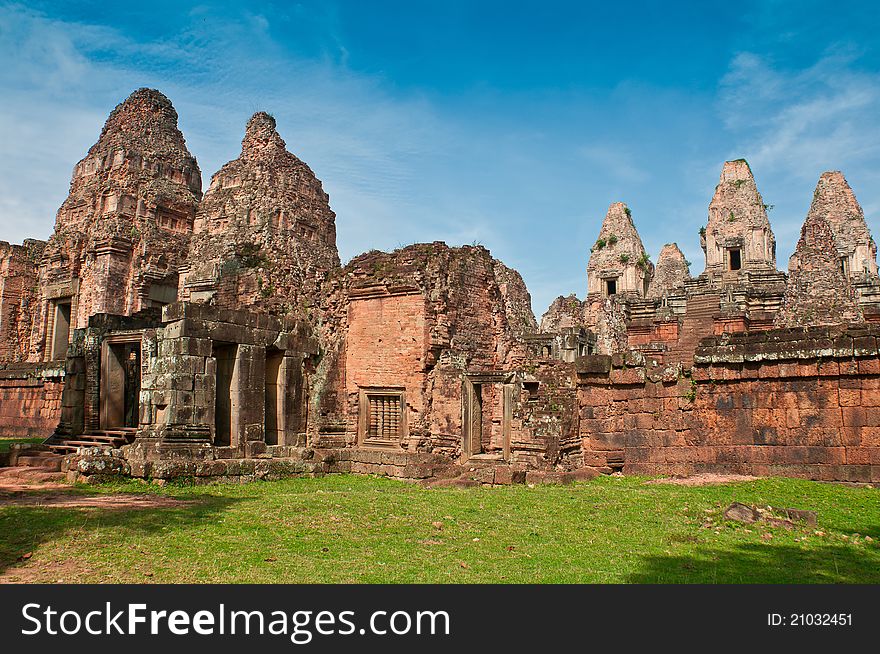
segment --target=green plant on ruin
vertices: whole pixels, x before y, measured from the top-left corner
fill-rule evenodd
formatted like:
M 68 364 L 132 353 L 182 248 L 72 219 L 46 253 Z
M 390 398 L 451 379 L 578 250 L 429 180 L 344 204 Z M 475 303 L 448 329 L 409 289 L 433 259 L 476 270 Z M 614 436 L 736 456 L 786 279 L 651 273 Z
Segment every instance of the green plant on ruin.
M 388 267 L 387 262 L 380 260 L 373 263 L 372 268 L 372 274 L 375 276 L 381 276 L 387 271 Z
M 594 247 L 594 249 L 600 250 L 604 248 L 606 245 L 606 241 L 603 239 L 598 239 Z
M 700 227 L 699 231 L 699 235 L 704 238 L 705 238 L 706 234 L 706 228 L 704 227 Z
M 257 282 L 258 290 L 262 298 L 267 299 L 275 294 L 275 290 L 274 282 L 270 279 L 266 284 L 262 277 L 258 277 Z
M 630 259 L 630 255 L 626 253 L 622 253 L 619 257 L 619 260 L 622 264 L 626 264 Z
M 262 253 L 259 245 L 252 243 L 244 243 L 236 246 L 235 251 L 235 256 L 242 268 L 255 268 L 266 267 L 268 260 Z
M 615 234 L 610 234 L 608 238 L 608 244 L 611 246 L 615 245 L 618 241 L 618 239 Z
M 734 211 L 730 211 L 728 219 L 729 222 L 734 222 L 738 219 L 737 218 L 733 212 Z
M 734 186 L 735 184 L 736 188 L 739 188 L 747 181 L 743 179 L 739 179 L 734 181 Z
M 690 402 L 694 402 L 696 398 L 697 392 L 697 383 L 695 379 L 691 379 L 690 383 L 690 387 L 688 391 L 682 397 Z
M 643 251 L 643 254 L 637 259 L 636 264 L 637 267 L 642 270 L 646 270 L 650 262 L 650 255 Z
M 624 210 L 625 214 L 629 217 L 631 217 L 631 211 L 629 207 L 625 207 Z
M 769 204 L 764 204 L 762 205 L 764 209 L 764 210 L 768 212 L 773 210 L 775 207 L 775 205 Z

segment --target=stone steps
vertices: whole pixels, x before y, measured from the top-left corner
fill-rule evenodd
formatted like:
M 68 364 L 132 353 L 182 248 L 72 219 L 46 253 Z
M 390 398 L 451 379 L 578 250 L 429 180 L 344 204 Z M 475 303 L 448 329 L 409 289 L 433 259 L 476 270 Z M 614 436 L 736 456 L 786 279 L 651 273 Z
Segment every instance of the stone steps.
M 16 466 L 38 469 L 48 472 L 60 472 L 62 458 L 59 454 L 49 451 L 35 451 L 31 453 L 19 455 L 16 460 Z
M 58 468 L 39 467 L 19 465 L 14 467 L 0 468 L 0 493 L 7 492 L 14 492 L 42 486 L 48 483 L 60 483 L 65 479 L 66 475 L 60 472 L 60 457 L 58 457 Z
M 714 334 L 714 317 L 720 310 L 720 296 L 713 294 L 690 297 L 688 301 L 686 313 L 682 322 L 681 335 L 678 341 L 668 349 L 664 358 L 664 363 L 668 364 L 677 363 L 689 364 L 693 359 L 694 353 L 699 343 L 704 338 Z
M 81 447 L 101 447 L 107 449 L 115 449 L 133 441 L 137 429 L 129 428 L 121 428 L 109 430 L 98 430 L 74 436 L 61 436 L 56 434 L 44 443 L 50 450 L 59 454 L 75 453 Z

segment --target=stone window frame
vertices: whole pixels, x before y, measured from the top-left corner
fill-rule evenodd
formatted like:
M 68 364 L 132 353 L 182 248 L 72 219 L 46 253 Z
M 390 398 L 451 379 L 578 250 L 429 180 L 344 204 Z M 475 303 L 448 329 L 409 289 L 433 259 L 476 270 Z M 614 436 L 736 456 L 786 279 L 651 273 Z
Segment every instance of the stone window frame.
M 358 432 L 357 442 L 359 447 L 382 449 L 401 449 L 404 441 L 408 436 L 408 415 L 405 389 L 398 387 L 361 387 L 359 391 Z M 400 414 L 398 428 L 398 437 L 389 439 L 370 437 L 368 433 L 369 407 L 370 399 L 377 397 L 394 397 L 400 404 Z
M 606 297 L 613 297 L 619 294 L 618 283 L 620 277 L 607 277 L 603 278 L 604 286 L 603 290 Z M 611 292 L 611 284 L 615 285 L 614 286 L 614 293 Z

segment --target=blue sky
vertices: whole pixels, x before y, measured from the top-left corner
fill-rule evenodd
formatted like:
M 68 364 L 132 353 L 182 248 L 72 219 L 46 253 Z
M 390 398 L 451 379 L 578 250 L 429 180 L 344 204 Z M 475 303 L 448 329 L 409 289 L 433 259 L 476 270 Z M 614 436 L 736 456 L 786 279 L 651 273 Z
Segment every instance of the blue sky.
M 238 154 L 245 121 L 255 110 L 271 111 L 290 150 L 307 162 L 323 182 L 337 216 L 338 244 L 343 261 L 369 249 L 392 249 L 411 242 L 443 240 L 452 245 L 481 243 L 525 277 L 538 318 L 557 294 L 585 294 L 587 254 L 610 202 L 625 201 L 654 260 L 664 242 L 677 242 L 692 262 L 692 275 L 704 270 L 698 235 L 724 159 L 748 158 L 766 203 L 774 205 L 770 217 L 777 238 L 779 267 L 785 269 L 820 173 L 843 169 L 877 234 L 880 189 L 880 2 L 626 2 L 619 7 L 583 2 L 409 2 L 187 3 L 159 0 L 131 5 L 103 2 L 0 4 L 0 165 L 0 240 L 49 237 L 74 164 L 97 138 L 108 112 L 138 86 L 157 87 L 172 99 L 191 152 L 199 159 L 205 184 L 221 165 Z

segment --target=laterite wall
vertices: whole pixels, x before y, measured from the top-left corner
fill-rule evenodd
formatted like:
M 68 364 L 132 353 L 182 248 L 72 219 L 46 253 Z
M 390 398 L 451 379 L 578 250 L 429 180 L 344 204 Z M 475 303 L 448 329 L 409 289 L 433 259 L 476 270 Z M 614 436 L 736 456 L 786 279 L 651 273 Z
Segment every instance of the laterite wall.
M 822 328 L 778 330 L 752 334 L 730 334 L 703 340 L 689 372 L 676 367 L 625 366 L 622 357 L 598 359 L 579 366 L 578 395 L 581 415 L 580 430 L 586 465 L 603 465 L 607 462 L 622 461 L 625 474 L 682 475 L 706 472 L 793 476 L 822 480 L 880 482 L 880 359 L 877 348 L 880 331 L 872 325 L 837 330 Z

